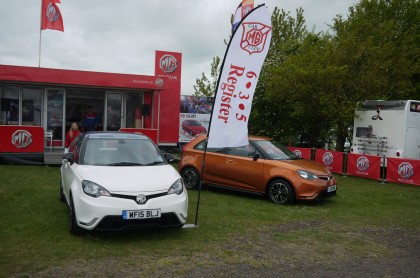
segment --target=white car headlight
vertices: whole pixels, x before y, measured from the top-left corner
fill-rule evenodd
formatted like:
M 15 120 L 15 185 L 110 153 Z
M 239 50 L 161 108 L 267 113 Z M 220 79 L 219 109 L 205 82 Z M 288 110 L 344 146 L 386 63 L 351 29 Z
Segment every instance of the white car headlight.
M 101 186 L 93 182 L 87 180 L 83 180 L 82 182 L 83 192 L 88 195 L 92 197 L 97 198 L 101 196 L 111 196 L 111 195 L 108 190 L 107 190 Z
M 297 170 L 298 175 L 303 178 L 308 180 L 312 180 L 317 179 L 319 178 L 314 174 L 308 171 L 302 170 Z
M 184 188 L 182 179 L 178 179 L 177 181 L 173 183 L 171 187 L 170 187 L 168 191 L 168 195 L 173 194 L 175 194 L 179 195 L 183 192 Z

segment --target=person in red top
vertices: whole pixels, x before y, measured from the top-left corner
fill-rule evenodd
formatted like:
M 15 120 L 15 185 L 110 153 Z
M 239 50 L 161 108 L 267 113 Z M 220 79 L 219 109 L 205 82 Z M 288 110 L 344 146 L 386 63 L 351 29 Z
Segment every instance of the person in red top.
M 89 105 L 88 107 L 88 111 L 84 116 L 84 118 L 82 124 L 82 128 L 83 132 L 93 131 L 96 130 L 98 123 L 98 119 L 96 113 L 93 108 L 93 106 Z
M 66 135 L 65 146 L 67 148 L 69 147 L 71 143 L 74 139 L 75 138 L 81 133 L 79 129 L 78 124 L 75 122 L 73 122 L 69 130 Z

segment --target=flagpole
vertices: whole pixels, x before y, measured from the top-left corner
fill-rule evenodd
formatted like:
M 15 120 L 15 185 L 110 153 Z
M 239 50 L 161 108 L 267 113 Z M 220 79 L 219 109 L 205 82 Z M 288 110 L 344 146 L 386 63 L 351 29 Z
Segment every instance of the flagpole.
M 222 62 L 217 83 L 215 90 L 215 94 L 214 96 L 213 103 L 210 115 L 210 119 L 207 134 L 207 138 L 206 136 L 202 163 L 202 168 L 199 183 L 199 187 L 197 203 L 196 212 L 195 222 L 195 226 L 198 226 L 198 215 L 202 185 L 202 178 L 204 174 L 205 166 L 205 161 L 207 150 L 208 137 L 209 137 L 211 129 L 211 124 L 213 116 L 213 111 L 218 89 L 220 83 L 221 75 L 229 48 L 233 37 L 236 30 L 235 30 L 232 35 L 229 42 Z
M 216 101 L 217 93 L 219 87 L 222 74 L 222 73 L 228 52 L 232 41 L 237 30 L 237 27 L 233 32 L 228 44 L 226 50 L 221 66 L 221 70 L 219 73 L 216 89 L 210 116 L 210 120 L 206 139 L 205 140 L 206 142 L 204 148 L 204 152 L 202 162 L 202 168 L 199 183 L 199 189 L 197 203 L 195 222 L 195 226 L 198 226 L 198 215 L 200 200 L 202 185 L 202 178 L 204 174 L 205 166 L 205 160 L 206 156 L 208 139 L 210 134 L 213 115 L 213 111 L 215 102 Z M 265 4 L 262 4 L 257 7 L 253 9 L 243 18 L 241 20 L 238 25 L 242 22 L 243 22 L 246 17 L 253 11 L 259 8 Z
M 41 35 L 42 31 L 40 29 L 39 47 L 39 61 L 38 66 L 40 69 L 41 57 L 41 42 L 42 36 Z
M 231 37 L 227 46 L 223 60 L 220 68 L 221 70 L 219 73 L 217 84 L 215 89 L 215 93 L 213 101 L 213 103 L 210 115 L 210 119 L 207 134 L 207 136 L 205 140 L 204 150 L 202 162 L 202 168 L 199 183 L 199 187 L 196 211 L 195 224 L 195 226 L 198 226 L 198 215 L 200 200 L 202 185 L 202 178 L 204 174 L 205 166 L 205 161 L 207 150 L 208 137 L 209 137 L 211 129 L 211 125 L 213 116 L 213 111 L 215 102 L 217 95 L 218 88 L 220 84 L 220 80 L 221 78 L 222 72 L 226 58 L 232 39 L 233 38 L 236 31 L 236 29 L 235 29 Z
M 40 18 L 40 24 L 39 33 L 40 31 L 39 40 L 39 57 L 38 66 L 40 69 L 41 59 L 41 48 L 42 32 L 42 14 L 43 0 L 41 0 Z

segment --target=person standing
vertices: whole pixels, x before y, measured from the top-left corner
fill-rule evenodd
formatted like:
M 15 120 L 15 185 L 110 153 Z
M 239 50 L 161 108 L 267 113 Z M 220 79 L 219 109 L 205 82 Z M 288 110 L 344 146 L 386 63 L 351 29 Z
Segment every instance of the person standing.
M 82 125 L 84 133 L 85 132 L 96 130 L 98 123 L 98 121 L 96 113 L 93 109 L 93 106 L 88 106 L 88 111 L 84 116 Z
M 75 122 L 73 122 L 69 130 L 66 135 L 65 146 L 65 148 L 68 148 L 74 139 L 75 138 L 81 133 L 79 129 L 78 124 Z

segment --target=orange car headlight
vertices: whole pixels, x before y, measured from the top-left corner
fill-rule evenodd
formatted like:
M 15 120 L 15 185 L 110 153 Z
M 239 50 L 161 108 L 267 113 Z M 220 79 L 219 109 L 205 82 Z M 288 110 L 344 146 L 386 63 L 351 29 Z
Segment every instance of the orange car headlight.
M 304 170 L 297 170 L 298 175 L 303 178 L 309 180 L 314 180 L 319 178 L 314 174 L 308 171 Z

